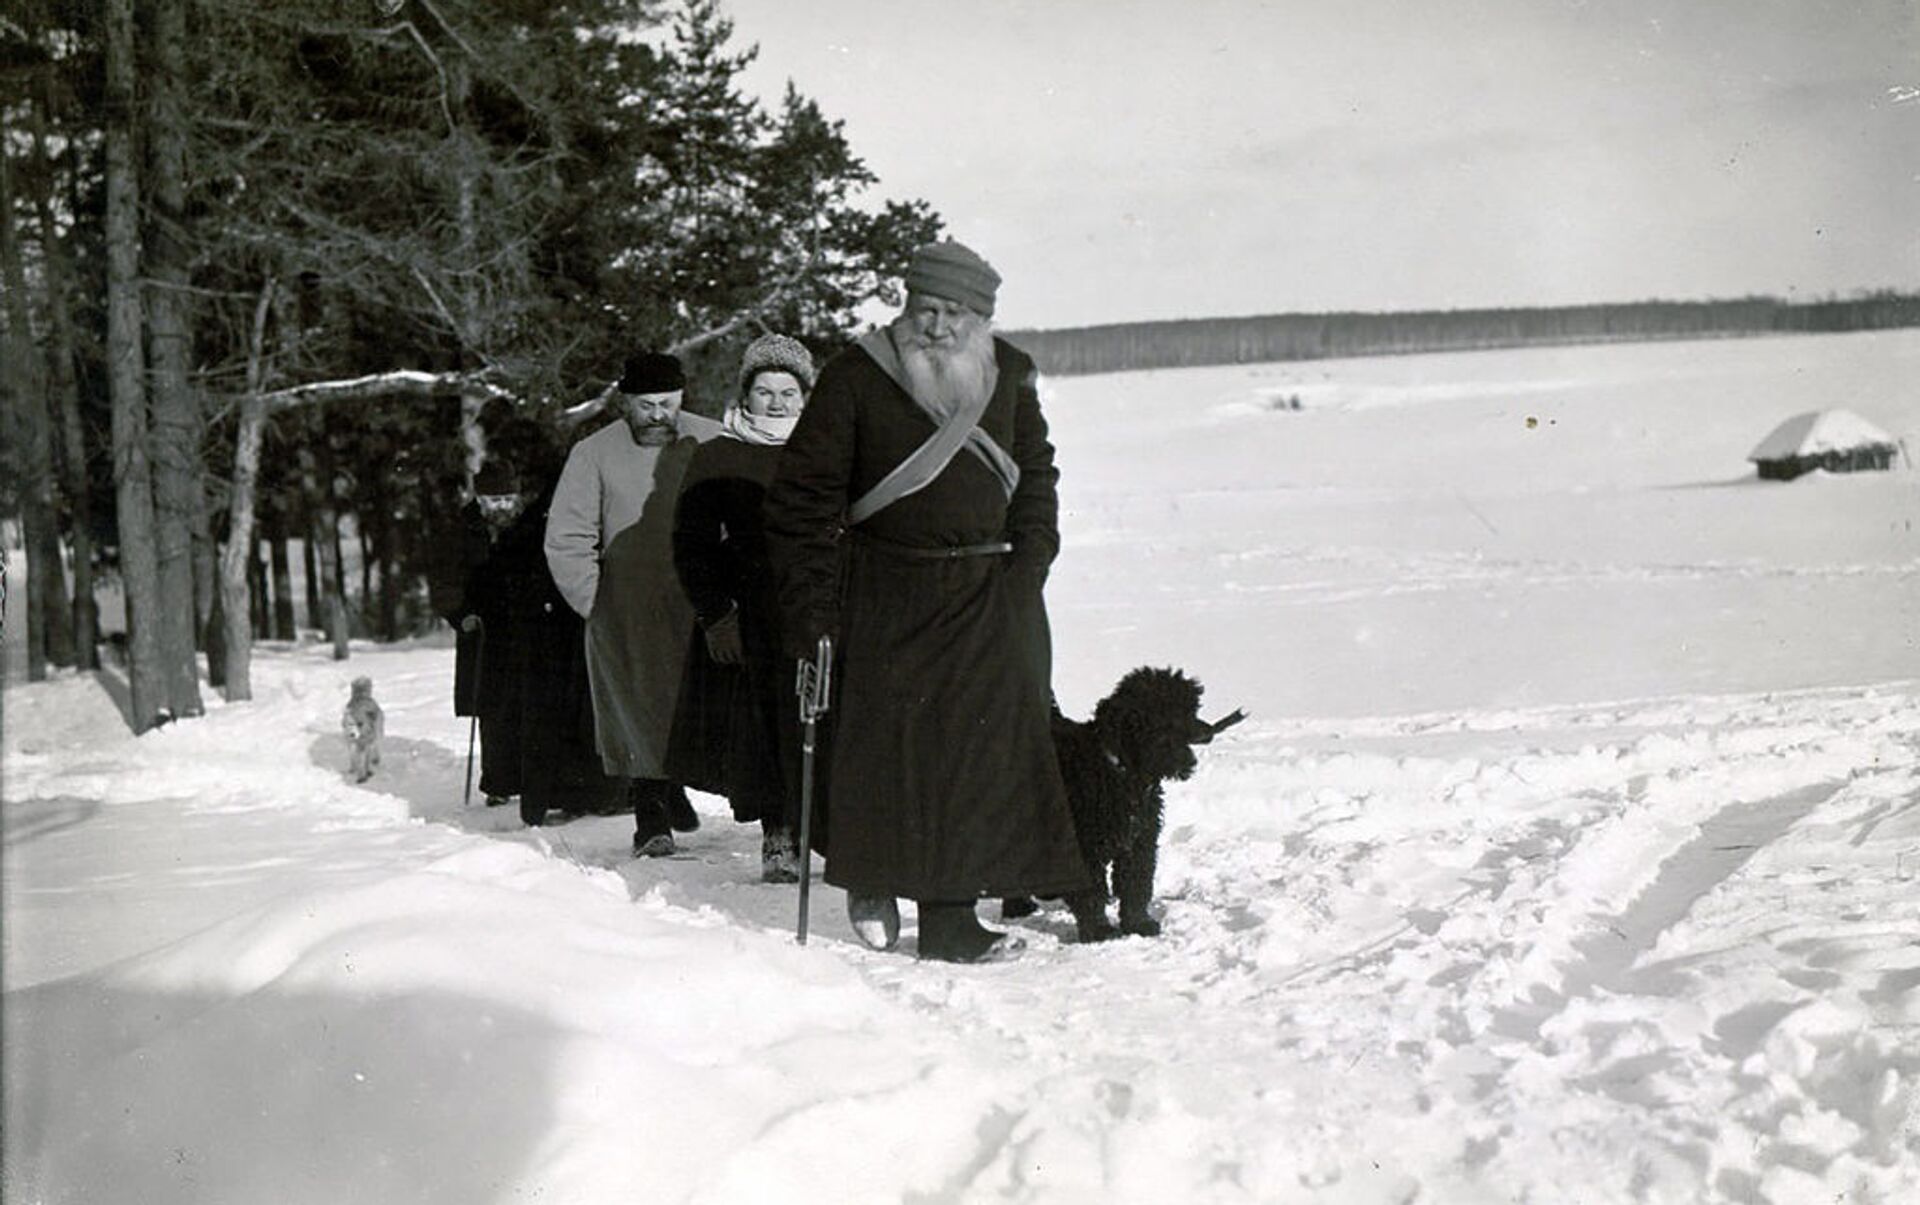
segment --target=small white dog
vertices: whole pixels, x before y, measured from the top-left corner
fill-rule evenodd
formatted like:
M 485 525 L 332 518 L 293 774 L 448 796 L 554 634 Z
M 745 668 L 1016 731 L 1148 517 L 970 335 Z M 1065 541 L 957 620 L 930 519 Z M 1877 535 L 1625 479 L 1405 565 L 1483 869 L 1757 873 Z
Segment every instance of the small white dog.
M 350 773 L 356 783 L 367 781 L 381 761 L 381 743 L 384 732 L 384 719 L 382 709 L 372 696 L 372 680 L 367 677 L 358 677 L 351 683 L 351 697 L 342 713 L 342 729 L 350 749 Z

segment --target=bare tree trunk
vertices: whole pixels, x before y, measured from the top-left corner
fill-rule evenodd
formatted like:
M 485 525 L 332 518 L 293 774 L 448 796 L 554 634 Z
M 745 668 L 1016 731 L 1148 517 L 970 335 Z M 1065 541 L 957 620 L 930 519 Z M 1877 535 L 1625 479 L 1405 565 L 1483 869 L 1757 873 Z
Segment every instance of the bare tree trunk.
M 463 390 L 460 399 L 460 438 L 466 449 L 466 479 L 470 482 L 486 459 L 486 436 L 480 420 L 481 413 L 489 398 L 472 390 Z
M 31 398 L 31 386 L 20 378 L 31 357 L 18 354 L 15 349 L 19 341 L 9 322 L 4 338 L 5 363 L 0 365 L 0 417 L 5 418 L 3 430 L 9 453 L 5 467 L 9 474 L 17 474 L 25 488 L 21 491 L 20 507 L 27 566 L 26 590 L 15 588 L 8 606 L 9 614 L 17 615 L 24 609 L 28 681 L 44 681 L 49 673 L 44 587 L 44 530 L 51 524 L 47 506 L 35 500 L 31 446 L 35 441 L 27 429 L 32 421 L 26 412 Z
M 339 539 L 339 514 L 330 503 L 323 512 L 324 524 L 319 534 L 322 545 L 322 569 L 325 579 L 324 586 L 327 630 L 332 646 L 334 660 L 349 660 L 351 632 L 343 578 Z
M 342 638 L 339 621 L 343 614 L 343 608 L 336 608 L 335 603 L 338 590 L 338 564 L 334 551 L 334 541 L 336 517 L 331 506 L 320 503 L 310 508 L 307 544 L 312 551 L 316 581 L 319 592 L 319 608 L 316 613 L 316 623 L 326 640 L 338 646 Z
M 69 597 L 62 545 L 55 525 L 50 515 L 38 534 L 37 551 L 28 552 L 33 561 L 32 581 L 37 584 L 38 602 L 44 616 L 43 625 L 46 659 L 49 664 L 57 666 L 73 666 L 74 660 Z
M 458 295 L 459 328 L 455 333 L 461 343 L 461 366 L 470 370 L 478 365 L 483 344 L 483 324 L 474 268 L 478 243 L 478 162 L 481 156 L 474 133 L 464 124 L 471 95 L 471 70 L 465 60 L 456 60 L 447 68 L 449 113 L 460 115 L 447 133 L 453 164 L 454 208 L 464 282 Z M 466 475 L 468 482 L 477 473 L 486 456 L 486 436 L 479 418 L 489 398 L 477 389 L 469 386 L 461 391 L 460 436 L 466 450 Z
M 272 628 L 276 639 L 291 642 L 298 640 L 298 634 L 292 585 L 285 514 L 277 508 L 274 513 L 274 527 L 269 549 L 273 599 Z
M 24 270 L 15 228 L 10 158 L 0 153 L 0 282 L 4 282 L 5 304 L 0 313 L 0 405 L 5 406 L 9 470 L 16 478 L 28 564 L 28 589 L 20 596 L 25 605 L 28 642 L 28 680 L 45 680 L 50 660 L 60 661 L 55 621 L 63 619 L 66 605 L 53 488 L 52 448 L 40 369 L 42 363 L 33 337 Z
M 197 679 L 197 648 L 210 593 L 196 591 L 194 567 L 195 526 L 205 527 L 203 488 L 200 473 L 200 405 L 189 375 L 192 346 L 187 288 L 189 277 L 184 227 L 186 155 L 183 52 L 187 0 L 166 0 L 151 6 L 150 134 L 151 212 L 144 251 L 150 284 L 147 301 L 152 397 L 152 442 L 162 626 L 161 639 L 169 701 L 176 718 L 203 714 Z
M 358 610 L 362 616 L 371 615 L 373 607 L 373 577 L 376 561 L 373 545 L 367 530 L 365 517 L 356 515 L 356 540 L 360 554 L 360 584 L 361 590 Z
M 225 693 L 228 669 L 227 658 L 225 614 L 220 594 L 216 591 L 210 614 L 210 623 L 219 625 L 211 630 L 205 652 L 208 685 Z
M 249 341 L 245 394 L 240 403 L 227 537 L 220 564 L 220 608 L 224 617 L 225 696 L 229 702 L 251 700 L 250 667 L 252 619 L 249 572 L 253 560 L 255 507 L 260 453 L 266 422 L 266 406 L 261 397 L 265 369 L 264 340 L 276 285 L 270 277 L 257 300 Z
M 218 604 L 220 573 L 219 546 L 213 535 L 213 517 L 206 493 L 204 475 L 195 473 L 195 504 L 189 524 L 196 632 L 201 649 L 209 651 L 220 643 L 222 629 L 213 626 L 213 612 Z M 196 433 L 204 437 L 204 427 Z
M 139 272 L 139 194 L 137 160 L 135 38 L 132 0 L 104 0 L 102 18 L 105 43 L 105 213 L 108 299 L 107 352 L 121 571 L 127 607 L 131 727 L 138 734 L 167 719 L 167 688 L 159 637 L 162 625 L 151 472 L 147 448 L 148 423 Z
M 249 577 L 252 606 L 250 617 L 255 633 L 273 633 L 272 597 L 270 580 L 263 556 L 265 542 L 259 532 L 259 521 L 257 518 L 255 543 L 249 554 Z
M 334 648 L 334 660 L 345 660 L 348 656 L 348 636 L 339 558 L 338 519 L 334 503 L 330 453 L 323 429 L 320 452 L 327 454 L 324 462 L 312 447 L 303 446 L 298 453 L 302 481 L 308 504 L 307 545 L 310 577 L 309 595 L 310 603 Z
M 68 507 L 73 564 L 72 624 L 76 666 L 83 670 L 98 669 L 98 623 L 93 576 L 93 512 L 84 437 L 75 372 L 75 343 L 71 313 L 74 276 L 64 237 L 60 233 L 47 187 L 36 190 L 35 200 L 49 300 L 49 331 L 47 354 L 48 403 L 58 419 L 64 492 Z M 53 176 L 47 146 L 45 109 L 50 104 L 44 92 L 32 112 L 35 165 L 44 180 Z
M 390 483 L 384 478 L 376 495 L 381 502 L 373 533 L 374 558 L 379 565 L 379 629 L 384 640 L 394 641 L 400 638 L 399 625 L 400 587 L 398 579 L 397 531 L 393 518 L 393 501 L 390 495 Z
M 301 536 L 307 628 L 323 630 L 325 622 L 321 591 L 322 585 L 313 533 L 315 522 L 313 517 L 317 506 L 315 499 L 304 490 L 303 523 Z
M 353 627 L 346 586 L 344 551 L 341 532 L 342 522 L 331 444 L 328 444 L 324 457 L 326 500 L 327 570 L 324 584 L 329 633 L 332 641 L 335 661 L 348 659 Z
M 43 681 L 49 676 L 42 606 L 36 568 L 32 564 L 32 553 L 28 551 L 28 588 L 21 596 L 26 612 L 28 681 Z

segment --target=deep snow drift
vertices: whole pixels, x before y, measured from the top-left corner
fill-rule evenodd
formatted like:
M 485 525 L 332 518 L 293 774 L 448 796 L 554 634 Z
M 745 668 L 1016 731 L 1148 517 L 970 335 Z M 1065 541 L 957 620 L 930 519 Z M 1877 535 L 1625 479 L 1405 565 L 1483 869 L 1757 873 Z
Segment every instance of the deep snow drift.
M 1062 909 L 1031 919 L 1025 959 L 976 969 L 927 966 L 853 945 L 835 890 L 816 891 L 811 945 L 792 943 L 794 890 L 757 883 L 757 836 L 710 798 L 682 859 L 634 864 L 615 817 L 526 832 L 507 811 L 460 807 L 466 726 L 449 714 L 451 647 L 263 650 L 256 701 L 133 740 L 101 682 L 71 677 L 5 691 L 5 1196 L 9 1202 L 957 1201 L 1895 1201 L 1920 1199 L 1920 483 L 1913 470 L 1760 484 L 1742 457 L 1780 418 L 1815 405 L 1847 405 L 1913 446 L 1920 437 L 1920 332 L 1235 367 L 1059 380 L 1048 391 L 1062 467 L 1066 550 L 1050 585 L 1062 705 L 1081 714 L 1133 663 L 1181 664 L 1207 682 L 1209 712 L 1251 711 L 1169 795 L 1160 938 L 1078 947 Z M 337 718 L 349 678 L 366 672 L 390 714 L 387 765 L 364 790 L 347 784 Z

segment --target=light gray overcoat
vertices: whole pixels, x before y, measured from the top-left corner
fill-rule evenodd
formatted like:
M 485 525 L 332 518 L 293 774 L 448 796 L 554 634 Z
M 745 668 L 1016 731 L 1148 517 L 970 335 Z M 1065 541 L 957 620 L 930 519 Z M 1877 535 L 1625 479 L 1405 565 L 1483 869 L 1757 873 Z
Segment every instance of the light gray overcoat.
M 598 747 L 606 773 L 626 777 L 663 778 L 668 741 L 693 613 L 673 569 L 671 543 L 673 514 L 681 482 L 698 442 L 718 432 L 713 421 L 682 413 L 679 438 L 659 448 L 637 444 L 624 421 L 615 421 L 573 446 L 556 488 L 545 532 L 544 551 L 555 584 L 570 606 L 586 619 L 585 644 Z

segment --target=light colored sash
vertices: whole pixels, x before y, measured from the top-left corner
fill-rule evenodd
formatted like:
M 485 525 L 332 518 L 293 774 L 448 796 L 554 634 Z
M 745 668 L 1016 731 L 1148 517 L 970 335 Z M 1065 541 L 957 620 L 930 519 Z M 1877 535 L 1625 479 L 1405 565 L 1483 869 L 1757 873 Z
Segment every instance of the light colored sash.
M 1019 481 L 1019 465 L 978 424 L 993 393 L 962 405 L 952 415 L 943 417 L 935 408 L 914 394 L 889 335 L 884 328 L 864 334 L 856 343 L 936 424 L 935 433 L 850 506 L 847 522 L 857 524 L 894 502 L 925 487 L 943 471 L 963 446 L 995 474 L 1010 499 Z

